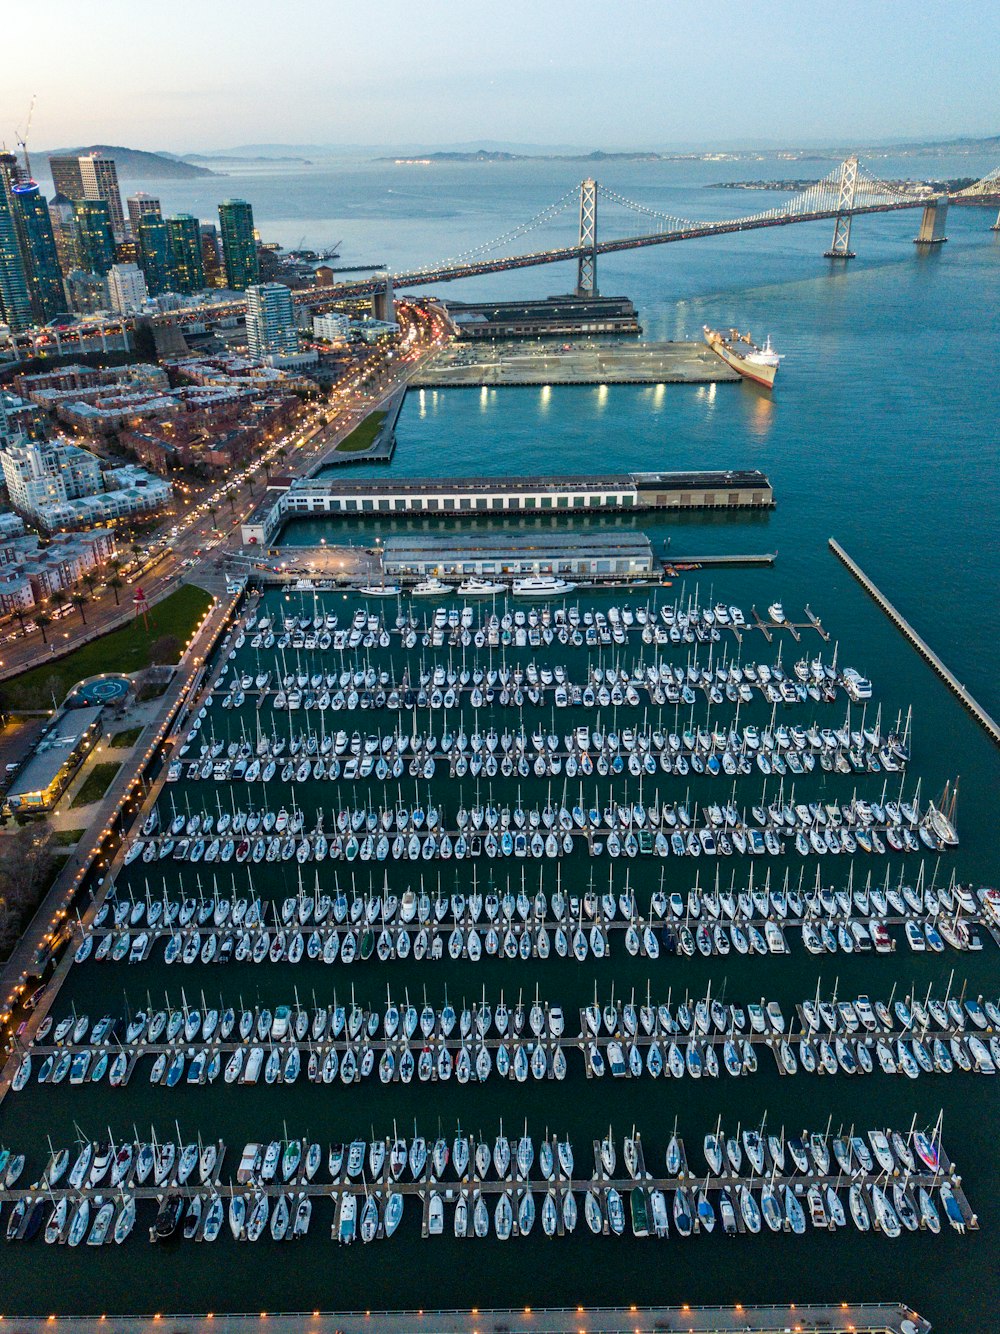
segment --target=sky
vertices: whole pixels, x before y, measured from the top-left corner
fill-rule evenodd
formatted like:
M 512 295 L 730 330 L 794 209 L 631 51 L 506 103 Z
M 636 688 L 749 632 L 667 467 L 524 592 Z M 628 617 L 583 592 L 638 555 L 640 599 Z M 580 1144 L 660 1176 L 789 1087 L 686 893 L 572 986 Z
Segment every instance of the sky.
M 1000 133 L 1000 2 L 992 0 L 625 0 L 256 0 L 6 0 L 2 44 L 20 57 L 5 61 L 0 93 L 0 138 L 10 144 L 36 95 L 29 149 L 105 143 L 178 152 L 213 150 L 248 144 L 436 146 L 484 141 L 616 149 L 743 144 L 869 143 L 896 138 L 939 138 Z

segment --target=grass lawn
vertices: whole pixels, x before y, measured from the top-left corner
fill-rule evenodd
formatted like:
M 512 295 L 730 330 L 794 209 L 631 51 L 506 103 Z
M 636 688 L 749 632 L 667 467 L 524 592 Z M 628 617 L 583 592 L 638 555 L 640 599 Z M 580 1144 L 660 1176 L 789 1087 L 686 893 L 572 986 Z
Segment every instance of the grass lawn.
M 339 445 L 336 452 L 361 452 L 370 448 L 386 417 L 386 413 L 382 411 L 375 411 L 362 421 Z
M 57 846 L 62 847 L 69 847 L 75 845 L 83 836 L 86 831 L 83 829 L 61 829 L 54 832 L 54 841 Z
M 129 748 L 133 746 L 143 731 L 143 726 L 138 726 L 118 732 L 112 735 L 109 743 L 112 748 Z
M 211 595 L 194 585 L 184 585 L 151 609 L 149 631 L 138 621 L 134 621 L 97 639 L 62 657 L 40 665 L 4 683 L 4 693 L 11 702 L 20 708 L 51 708 L 52 693 L 60 702 L 78 681 L 107 672 L 133 673 L 150 665 L 150 650 L 157 641 L 165 637 L 173 637 L 181 649 L 211 603 Z
M 82 807 L 98 800 L 104 795 L 121 766 L 119 761 L 97 763 L 91 769 L 71 804 L 71 808 Z

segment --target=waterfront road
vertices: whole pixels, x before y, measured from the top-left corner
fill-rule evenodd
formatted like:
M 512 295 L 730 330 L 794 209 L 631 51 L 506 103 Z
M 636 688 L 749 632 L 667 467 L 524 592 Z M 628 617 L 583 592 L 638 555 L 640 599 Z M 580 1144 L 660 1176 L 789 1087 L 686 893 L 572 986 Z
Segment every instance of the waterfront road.
M 821 1331 L 861 1334 L 928 1334 L 931 1324 L 902 1304 L 845 1303 L 829 1305 L 746 1306 L 706 1307 L 522 1308 L 514 1310 L 426 1311 L 332 1313 L 328 1312 L 126 1316 L 18 1318 L 0 1313 L 9 1334 L 416 1334 L 558 1334 L 683 1334 L 794 1334 Z

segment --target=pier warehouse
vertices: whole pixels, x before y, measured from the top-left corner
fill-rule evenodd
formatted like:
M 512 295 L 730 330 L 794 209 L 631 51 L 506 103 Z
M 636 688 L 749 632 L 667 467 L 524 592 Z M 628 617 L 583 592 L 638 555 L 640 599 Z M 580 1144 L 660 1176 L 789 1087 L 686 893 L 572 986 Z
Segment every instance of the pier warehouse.
M 562 531 L 514 534 L 495 529 L 478 532 L 421 534 L 386 538 L 382 566 L 387 576 L 560 574 L 647 577 L 653 573 L 653 556 L 650 541 L 641 534 L 600 530 L 585 534 Z
M 726 508 L 766 509 L 775 504 L 768 477 L 756 470 L 733 471 L 621 473 L 591 476 L 531 476 L 518 478 L 396 479 L 300 479 L 286 489 L 271 494 L 241 526 L 244 544 L 271 545 L 286 520 L 294 517 L 423 514 L 443 516 L 559 511 L 592 512 Z

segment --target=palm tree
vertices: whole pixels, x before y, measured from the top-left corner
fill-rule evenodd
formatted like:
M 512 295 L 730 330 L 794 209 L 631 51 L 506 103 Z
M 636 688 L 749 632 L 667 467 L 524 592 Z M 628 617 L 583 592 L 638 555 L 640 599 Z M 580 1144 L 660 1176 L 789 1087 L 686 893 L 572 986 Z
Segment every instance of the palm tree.
M 217 530 L 216 517 L 218 513 L 218 507 L 213 503 L 208 506 L 208 513 L 210 514 L 212 521 L 212 525 L 213 531 Z
M 85 614 L 83 610 L 89 599 L 82 591 L 77 591 L 72 595 L 71 600 L 72 604 L 80 613 L 82 624 L 87 625 Z
M 57 589 L 49 597 L 50 605 L 54 608 L 60 608 L 66 605 L 68 598 L 66 592 L 62 589 Z
M 111 588 L 113 592 L 116 606 L 120 605 L 118 590 L 123 587 L 124 581 L 116 571 L 107 581 L 107 586 Z
M 48 643 L 46 632 L 47 627 L 52 624 L 52 619 L 50 615 L 44 611 L 39 613 L 35 617 L 35 621 L 41 632 L 44 644 Z

